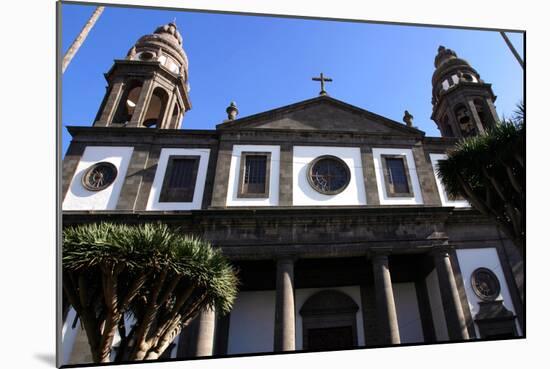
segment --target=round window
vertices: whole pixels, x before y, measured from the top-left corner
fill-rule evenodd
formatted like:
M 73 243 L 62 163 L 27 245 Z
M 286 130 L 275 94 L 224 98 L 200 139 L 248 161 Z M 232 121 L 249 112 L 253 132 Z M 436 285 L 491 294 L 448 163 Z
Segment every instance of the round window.
M 350 169 L 344 161 L 334 156 L 325 155 L 317 158 L 312 162 L 309 167 L 308 180 L 311 186 L 320 193 L 327 195 L 334 195 L 343 191 L 348 185 L 350 181 Z
M 82 178 L 82 183 L 85 188 L 91 191 L 98 191 L 102 190 L 106 188 L 113 183 L 116 178 L 117 174 L 117 169 L 112 163 L 106 162 L 101 162 L 93 165 L 85 172 Z
M 153 59 L 155 55 L 153 52 L 149 51 L 144 51 L 139 54 L 139 57 L 141 60 L 148 61 Z
M 500 284 L 495 274 L 490 270 L 486 268 L 477 268 L 472 274 L 471 281 L 473 289 L 477 296 L 483 300 L 491 301 L 498 297 L 500 290 Z

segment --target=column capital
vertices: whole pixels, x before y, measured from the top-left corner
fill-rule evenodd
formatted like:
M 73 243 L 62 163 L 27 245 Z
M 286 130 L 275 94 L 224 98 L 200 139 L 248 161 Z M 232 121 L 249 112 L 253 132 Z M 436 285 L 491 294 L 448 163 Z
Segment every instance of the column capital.
M 295 254 L 282 254 L 278 255 L 275 255 L 273 259 L 274 259 L 276 263 L 287 264 L 294 264 L 298 259 L 297 255 Z
M 439 246 L 432 248 L 429 252 L 429 254 L 433 257 L 438 258 L 447 257 L 451 256 L 449 255 L 454 249 L 455 248 L 449 245 L 445 245 L 443 246 Z
M 390 255 L 392 254 L 392 250 L 390 249 L 374 249 L 369 251 L 367 255 L 367 259 L 369 259 L 373 261 L 374 262 L 381 262 L 387 260 Z

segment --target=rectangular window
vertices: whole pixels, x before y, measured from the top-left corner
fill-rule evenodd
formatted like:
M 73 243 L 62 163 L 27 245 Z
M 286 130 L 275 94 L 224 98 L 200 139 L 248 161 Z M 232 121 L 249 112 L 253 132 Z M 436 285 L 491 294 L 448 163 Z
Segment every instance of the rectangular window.
M 271 159 L 271 153 L 259 152 L 243 152 L 241 155 L 241 161 L 239 179 L 239 192 L 238 197 L 261 198 L 269 197 L 270 157 Z
M 200 156 L 170 156 L 168 162 L 159 200 L 159 202 L 192 202 L 193 200 L 195 186 L 196 182 Z
M 393 197 L 409 197 L 413 196 L 411 188 L 409 174 L 405 156 L 399 155 L 381 155 L 383 168 L 386 190 L 388 196 Z

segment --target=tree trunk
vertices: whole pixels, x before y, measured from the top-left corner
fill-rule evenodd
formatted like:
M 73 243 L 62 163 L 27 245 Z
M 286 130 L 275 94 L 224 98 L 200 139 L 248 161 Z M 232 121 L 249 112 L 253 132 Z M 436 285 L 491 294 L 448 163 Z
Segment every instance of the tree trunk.
M 62 73 L 64 73 L 70 62 L 79 49 L 83 43 L 99 17 L 104 10 L 104 6 L 98 6 L 95 10 L 74 41 L 63 57 L 62 66 Z

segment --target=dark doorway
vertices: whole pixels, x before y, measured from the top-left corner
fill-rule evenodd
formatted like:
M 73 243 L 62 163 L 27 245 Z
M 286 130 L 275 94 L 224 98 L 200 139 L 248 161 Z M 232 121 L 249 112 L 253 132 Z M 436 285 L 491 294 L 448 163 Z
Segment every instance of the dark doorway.
M 354 346 L 353 341 L 353 332 L 351 326 L 347 326 L 343 327 L 336 327 L 324 328 L 308 329 L 308 349 L 315 350 L 333 350 L 338 349 L 351 348 Z
M 303 340 L 303 349 L 308 350 L 329 350 L 347 348 L 351 348 L 357 346 L 357 321 L 356 317 L 359 307 L 350 296 L 340 291 L 334 290 L 323 290 L 316 293 L 307 299 L 300 310 L 302 318 Z

